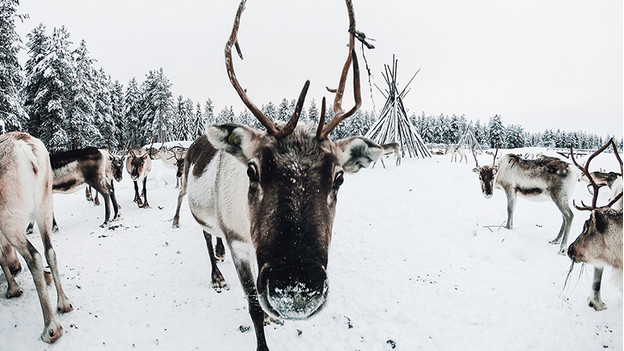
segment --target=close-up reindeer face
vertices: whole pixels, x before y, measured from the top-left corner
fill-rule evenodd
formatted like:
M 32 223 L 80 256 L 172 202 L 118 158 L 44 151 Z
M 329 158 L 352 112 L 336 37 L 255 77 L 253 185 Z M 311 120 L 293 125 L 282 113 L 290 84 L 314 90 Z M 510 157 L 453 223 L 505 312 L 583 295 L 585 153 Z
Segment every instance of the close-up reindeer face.
M 234 156 L 247 167 L 248 187 L 248 206 L 251 236 L 255 250 L 259 272 L 256 284 L 260 303 L 264 311 L 278 318 L 291 319 L 304 319 L 319 311 L 325 301 L 328 290 L 328 282 L 326 270 L 338 189 L 343 182 L 345 172 L 356 172 L 379 158 L 384 150 L 376 143 L 361 137 L 353 137 L 334 142 L 328 138 L 329 133 L 343 120 L 356 112 L 361 104 L 359 70 L 354 48 L 355 21 L 351 1 L 346 0 L 350 23 L 349 51 L 341 76 L 333 106 L 335 117 L 325 126 L 325 97 L 322 101 L 319 125 L 297 125 L 309 85 L 309 80 L 305 83 L 298 99 L 294 113 L 286 124 L 276 124 L 253 104 L 239 83 L 234 72 L 231 51 L 237 40 L 237 33 L 245 3 L 241 2 L 237 12 L 232 32 L 225 49 L 226 65 L 230 81 L 247 107 L 267 130 L 263 131 L 238 124 L 228 124 L 212 126 L 207 131 L 208 138 L 213 146 Z M 353 82 L 355 106 L 346 112 L 341 108 L 348 70 L 353 65 Z
M 328 289 L 326 269 L 338 190 L 344 181 L 344 172 L 355 172 L 379 158 L 383 151 L 380 146 L 364 138 L 355 137 L 333 142 L 326 138 L 319 140 L 312 125 L 299 126 L 290 134 L 280 139 L 263 131 L 239 125 L 230 124 L 210 127 L 207 135 L 213 145 L 232 154 L 247 167 L 247 175 L 249 180 L 248 199 L 251 235 L 256 251 L 259 274 L 257 285 L 261 304 L 266 311 L 279 318 L 294 319 L 306 318 L 318 311 L 325 301 Z

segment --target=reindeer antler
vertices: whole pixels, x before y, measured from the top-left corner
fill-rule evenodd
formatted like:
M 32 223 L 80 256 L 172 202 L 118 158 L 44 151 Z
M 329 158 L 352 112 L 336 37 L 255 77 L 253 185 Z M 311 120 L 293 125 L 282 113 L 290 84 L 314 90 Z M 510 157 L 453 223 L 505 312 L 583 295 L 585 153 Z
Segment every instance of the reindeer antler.
M 356 32 L 356 26 L 352 0 L 345 0 L 347 7 L 349 18 L 349 53 L 346 61 L 343 67 L 338 87 L 337 89 L 326 88 L 335 95 L 333 107 L 335 117 L 316 135 L 319 140 L 326 138 L 337 125 L 345 119 L 353 115 L 358 110 L 361 105 L 360 80 L 358 63 L 354 48 L 354 41 Z M 352 63 L 353 69 L 353 80 L 355 104 L 350 110 L 345 113 L 342 107 L 342 101 L 344 93 L 348 71 Z
M 231 51 L 234 44 L 242 60 L 242 56 L 238 42 L 237 34 L 240 23 L 240 17 L 245 7 L 246 0 L 242 0 L 238 8 L 234 22 L 231 34 L 225 46 L 225 57 L 227 73 L 231 83 L 244 103 L 247 107 L 266 129 L 268 133 L 278 139 L 282 138 L 292 133 L 297 124 L 307 92 L 310 82 L 306 81 L 302 90 L 299 96 L 295 111 L 286 125 L 282 129 L 278 129 L 274 122 L 269 119 L 249 98 L 244 90 L 239 83 L 235 74 L 233 64 Z
M 471 149 L 473 156 L 475 160 L 476 166 L 476 168 L 480 168 L 477 158 L 475 151 L 475 144 L 473 143 L 471 147 Z
M 494 167 L 496 163 L 496 157 L 499 149 L 498 148 L 497 146 L 495 153 L 493 157 L 492 167 Z
M 581 201 L 582 206 L 578 206 L 573 202 L 574 206 L 579 210 L 593 210 L 597 208 L 597 203 L 598 195 L 600 187 L 594 180 L 589 171 L 589 165 L 592 160 L 599 154 L 606 149 L 611 145 L 613 147 L 614 153 L 620 165 L 620 171 L 622 175 L 623 164 L 618 152 L 617 147 L 615 143 L 612 138 L 608 142 L 589 156 L 586 162 L 584 167 L 580 166 L 575 159 L 573 149 L 571 144 L 570 147 L 571 158 L 573 162 L 584 174 L 588 179 L 593 189 L 593 195 L 592 202 L 591 206 L 587 206 Z M 622 196 L 622 193 L 620 193 L 605 206 L 602 207 L 609 207 L 619 200 Z

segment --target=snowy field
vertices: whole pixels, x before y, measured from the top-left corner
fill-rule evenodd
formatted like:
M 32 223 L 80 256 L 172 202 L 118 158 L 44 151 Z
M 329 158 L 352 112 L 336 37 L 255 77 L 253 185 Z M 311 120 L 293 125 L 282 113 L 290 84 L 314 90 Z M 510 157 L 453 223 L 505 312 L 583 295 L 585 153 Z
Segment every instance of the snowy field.
M 329 261 L 330 291 L 325 309 L 309 320 L 266 326 L 267 341 L 271 350 L 353 350 L 622 350 L 622 289 L 611 269 L 605 269 L 602 296 L 608 308 L 600 313 L 588 307 L 593 267 L 576 265 L 567 285 L 563 286 L 572 261 L 557 254 L 558 246 L 549 245 L 561 226 L 561 216 L 553 203 L 517 200 L 514 230 L 483 228 L 504 223 L 506 216 L 506 198 L 499 189 L 491 200 L 482 197 L 471 157 L 468 164 L 449 163 L 450 156 L 436 156 L 425 160 L 405 160 L 399 168 L 387 161 L 388 169 L 377 166 L 346 177 L 340 192 Z M 42 315 L 30 273 L 26 269 L 16 277 L 25 294 L 9 301 L 3 297 L 7 284 L 0 275 L 0 350 L 77 350 L 255 350 L 255 337 L 243 293 L 228 252 L 220 267 L 231 289 L 220 294 L 211 289 L 209 260 L 203 236 L 184 202 L 181 217 L 181 229 L 170 228 L 176 205 L 175 170 L 156 160 L 148 181 L 149 209 L 139 209 L 133 202 L 133 185 L 124 169 L 124 181 L 115 185 L 123 218 L 108 229 L 100 228 L 105 210 L 85 201 L 83 191 L 69 195 L 54 195 L 56 217 L 60 227 L 53 240 L 66 293 L 73 303 L 74 311 L 57 317 L 66 334 L 52 346 L 37 340 L 43 329 Z M 576 211 L 568 244 L 580 233 L 588 212 Z M 617 170 L 614 155 L 604 155 L 594 161 L 596 167 Z M 583 183 L 575 189 L 575 199 L 591 199 Z M 38 233 L 28 237 L 42 253 Z M 480 164 L 491 163 L 491 155 L 480 155 Z M 49 286 L 51 299 L 56 306 L 56 290 Z

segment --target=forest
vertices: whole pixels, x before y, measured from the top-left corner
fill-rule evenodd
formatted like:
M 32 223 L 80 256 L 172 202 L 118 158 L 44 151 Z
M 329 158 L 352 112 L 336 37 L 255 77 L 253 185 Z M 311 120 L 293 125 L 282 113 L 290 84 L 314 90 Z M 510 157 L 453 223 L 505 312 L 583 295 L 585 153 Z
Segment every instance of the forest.
M 51 152 L 56 152 L 92 146 L 122 150 L 133 138 L 136 145 L 149 143 L 152 138 L 158 142 L 177 140 L 193 140 L 203 134 L 206 126 L 215 123 L 235 122 L 255 127 L 261 126 L 248 110 L 236 111 L 229 105 L 215 112 L 215 103 L 208 97 L 202 103 L 180 96 L 174 97 L 173 83 L 166 76 L 162 67 L 149 70 L 142 79 L 132 78 L 125 85 L 112 77 L 101 67 L 97 67 L 97 59 L 90 56 L 85 39 L 74 44 L 67 27 L 49 29 L 42 23 L 21 39 L 15 30 L 15 21 L 21 19 L 18 9 L 19 3 L 13 0 L 2 0 L 0 10 L 0 112 L 6 131 L 25 131 L 41 139 Z M 426 143 L 445 144 L 456 143 L 467 128 L 471 128 L 478 142 L 485 147 L 515 148 L 530 146 L 541 146 L 559 148 L 570 147 L 588 149 L 597 148 L 611 136 L 600 136 L 582 131 L 570 131 L 547 129 L 540 132 L 528 132 L 520 125 L 504 125 L 502 115 L 494 115 L 487 121 L 471 121 L 465 115 L 447 114 L 432 115 L 411 113 L 410 119 Z M 340 138 L 352 135 L 364 135 L 376 120 L 375 111 L 359 111 L 356 115 L 342 123 L 332 132 L 331 137 Z M 272 120 L 286 120 L 294 110 L 295 101 L 284 98 L 280 103 L 265 102 L 260 109 Z M 300 119 L 304 122 L 318 121 L 319 106 L 313 98 L 304 109 Z M 22 66 L 18 60 L 19 50 L 27 50 L 27 62 Z

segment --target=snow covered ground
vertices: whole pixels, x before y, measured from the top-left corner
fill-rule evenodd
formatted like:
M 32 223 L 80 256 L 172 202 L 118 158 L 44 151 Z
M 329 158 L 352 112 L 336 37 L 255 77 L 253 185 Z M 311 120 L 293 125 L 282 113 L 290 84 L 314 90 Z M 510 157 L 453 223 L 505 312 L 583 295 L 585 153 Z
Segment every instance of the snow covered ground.
M 491 200 L 483 198 L 470 154 L 468 164 L 449 163 L 450 155 L 421 160 L 405 160 L 399 168 L 391 162 L 347 176 L 340 191 L 329 262 L 330 291 L 326 308 L 308 321 L 292 321 L 265 327 L 270 350 L 544 350 L 622 350 L 622 290 L 606 268 L 602 296 L 608 308 L 600 313 L 588 307 L 593 267 L 576 265 L 567 286 L 563 286 L 572 261 L 556 254 L 558 247 L 549 244 L 561 226 L 561 215 L 552 203 L 517 200 L 514 230 L 483 228 L 506 221 L 506 199 L 499 189 Z M 57 317 L 66 332 L 56 344 L 50 346 L 38 340 L 43 327 L 41 312 L 30 273 L 26 270 L 16 277 L 25 294 L 14 300 L 0 299 L 0 350 L 255 350 L 255 338 L 245 299 L 229 255 L 220 267 L 231 289 L 218 294 L 210 286 L 209 260 L 203 236 L 184 202 L 179 230 L 170 228 L 177 198 L 174 171 L 156 160 L 148 181 L 149 209 L 139 209 L 133 202 L 133 186 L 127 174 L 116 187 L 123 218 L 108 229 L 99 228 L 105 210 L 85 201 L 83 191 L 70 195 L 54 195 L 56 217 L 61 229 L 53 237 L 63 283 L 75 311 Z M 576 211 L 569 243 L 579 234 L 588 213 Z M 595 166 L 616 171 L 615 158 L 609 154 L 594 160 Z M 584 184 L 576 186 L 575 199 L 590 199 Z M 28 238 L 41 251 L 41 241 L 36 233 Z M 6 280 L 0 275 L 0 293 L 6 292 Z M 491 155 L 480 155 L 480 164 L 491 162 Z M 54 305 L 57 297 L 54 288 L 48 288 Z

